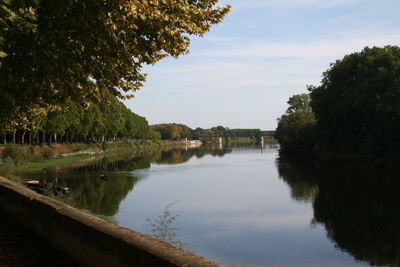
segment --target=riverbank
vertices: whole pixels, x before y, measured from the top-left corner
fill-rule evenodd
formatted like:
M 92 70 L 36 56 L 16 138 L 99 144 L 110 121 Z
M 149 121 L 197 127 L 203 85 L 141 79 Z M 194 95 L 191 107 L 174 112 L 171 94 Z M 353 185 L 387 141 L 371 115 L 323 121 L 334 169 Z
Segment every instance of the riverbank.
M 161 150 L 173 148 L 196 148 L 201 146 L 202 142 L 198 140 L 180 140 L 176 141 L 168 140 L 130 140 L 128 141 L 122 141 L 101 143 L 85 144 L 60 144 L 37 146 L 6 146 L 0 147 L 0 158 L 4 158 L 0 164 L 0 175 L 6 176 L 15 171 L 38 171 L 47 168 L 66 165 L 77 162 L 88 160 L 92 158 L 120 156 L 122 153 L 131 156 L 139 156 L 145 153 L 149 153 Z

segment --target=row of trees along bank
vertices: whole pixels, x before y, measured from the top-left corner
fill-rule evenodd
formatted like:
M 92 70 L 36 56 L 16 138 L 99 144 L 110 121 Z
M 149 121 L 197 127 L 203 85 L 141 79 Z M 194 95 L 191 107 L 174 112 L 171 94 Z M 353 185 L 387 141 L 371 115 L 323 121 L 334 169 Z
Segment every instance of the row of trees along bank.
M 258 138 L 262 136 L 273 136 L 274 132 L 272 131 L 263 131 L 259 129 L 230 129 L 223 126 L 219 126 L 213 127 L 209 129 L 197 128 L 193 129 L 183 124 L 169 123 L 162 124 L 152 125 L 153 130 L 160 133 L 162 139 L 178 139 L 183 138 L 203 140 L 220 137 L 251 137 Z
M 55 107 L 49 112 L 44 112 L 40 116 L 40 107 L 27 113 L 20 113 L 19 116 L 11 117 L 7 120 L 1 120 L 0 123 L 1 140 L 3 144 L 10 143 L 31 144 L 35 144 L 57 142 L 71 142 L 108 141 L 132 139 L 160 139 L 161 135 L 157 132 L 153 131 L 145 118 L 134 113 L 114 97 L 110 96 L 108 103 L 93 103 L 88 107 L 83 107 L 72 101 L 66 104 Z
M 370 159 L 382 161 L 400 161 L 400 48 L 396 46 L 387 46 L 382 48 L 375 47 L 371 48 L 366 47 L 362 51 L 348 55 L 332 64 L 330 68 L 323 74 L 321 85 L 307 87 L 310 93 L 292 96 L 288 101 L 289 107 L 285 114 L 279 118 L 275 136 L 280 144 L 281 151 L 322 157 L 332 159 Z

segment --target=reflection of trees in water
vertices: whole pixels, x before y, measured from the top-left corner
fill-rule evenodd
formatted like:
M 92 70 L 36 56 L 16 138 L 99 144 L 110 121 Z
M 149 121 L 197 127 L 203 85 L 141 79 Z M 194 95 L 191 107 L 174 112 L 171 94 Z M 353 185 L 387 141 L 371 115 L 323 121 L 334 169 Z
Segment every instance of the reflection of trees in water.
M 280 176 L 291 188 L 293 198 L 302 201 L 306 200 L 312 202 L 314 210 L 314 222 L 324 224 L 328 237 L 336 243 L 339 248 L 353 255 L 356 260 L 365 261 L 372 265 L 385 266 L 400 266 L 400 233 L 398 229 L 400 224 L 400 182 L 398 173 L 381 169 L 368 169 L 356 166 L 320 165 L 313 163 L 281 158 L 277 163 Z
M 184 149 L 185 148 L 162 152 L 162 156 L 154 162 L 161 164 L 175 164 L 187 162 L 191 158 L 194 156 L 201 158 L 206 155 L 217 156 L 223 156 L 228 153 L 232 152 L 231 148 L 225 146 L 221 148 L 215 144 L 210 145 L 202 146 L 198 148 Z
M 117 213 L 120 203 L 134 187 L 138 180 L 137 178 L 128 177 L 122 173 L 117 173 L 108 178 L 110 179 L 104 180 L 87 173 L 87 177 L 81 177 L 69 180 L 70 193 L 69 193 L 73 203 L 73 206 L 81 209 L 85 209 L 97 214 L 112 216 Z
M 279 159 L 277 162 L 278 169 L 280 177 L 290 186 L 291 194 L 292 198 L 298 201 L 307 202 L 311 202 L 314 198 L 317 192 L 318 192 L 318 188 L 315 182 L 313 174 L 313 170 L 310 168 L 306 168 L 304 164 L 295 164 L 295 161 L 291 161 L 286 159 Z
M 49 175 L 54 177 L 58 185 L 69 187 L 69 192 L 67 196 L 68 203 L 79 209 L 89 210 L 94 213 L 103 215 L 112 216 L 116 214 L 120 203 L 134 187 L 134 186 L 140 179 L 139 177 L 126 175 L 123 171 L 129 171 L 139 169 L 149 168 L 152 161 L 161 156 L 160 152 L 128 159 L 116 159 L 104 158 L 96 162 L 91 162 L 87 165 L 65 169 L 60 172 Z M 103 174 L 107 174 L 107 177 L 99 177 Z
M 130 171 L 149 168 L 152 162 L 164 164 L 177 164 L 185 162 L 194 156 L 201 156 L 206 154 L 217 155 L 223 155 L 229 152 L 229 149 L 218 150 L 212 147 L 203 147 L 195 149 L 181 149 L 166 151 L 160 151 L 152 153 L 145 153 L 140 156 L 129 158 L 125 155 L 102 158 L 94 162 L 90 162 L 86 165 L 67 168 L 61 170 L 53 173 L 47 173 L 45 177 L 53 177 L 48 181 L 63 187 L 69 187 L 69 193 L 65 197 L 67 202 L 77 208 L 82 209 L 89 210 L 94 213 L 103 215 L 112 216 L 116 214 L 121 201 L 126 197 L 129 192 L 133 190 L 134 186 L 142 177 L 135 175 L 127 175 L 126 171 Z M 101 175 L 108 175 L 102 178 Z

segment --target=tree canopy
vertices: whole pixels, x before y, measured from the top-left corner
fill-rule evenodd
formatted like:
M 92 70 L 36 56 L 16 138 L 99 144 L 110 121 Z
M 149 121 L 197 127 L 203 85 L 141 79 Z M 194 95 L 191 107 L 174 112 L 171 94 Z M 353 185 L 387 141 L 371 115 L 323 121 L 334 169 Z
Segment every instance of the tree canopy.
M 321 85 L 313 88 L 311 92 L 311 105 L 316 117 L 320 134 L 320 140 L 328 150 L 335 150 L 347 153 L 362 153 L 374 155 L 393 154 L 399 154 L 400 142 L 400 48 L 395 46 L 387 46 L 382 48 L 375 47 L 371 48 L 366 48 L 360 52 L 354 53 L 346 56 L 342 59 L 337 61 L 324 73 Z
M 221 7 L 217 6 L 218 0 L 87 0 L 62 0 L 58 1 L 46 0 L 0 0 L 0 101 L 0 115 L 16 113 L 18 109 L 27 109 L 34 104 L 43 107 L 55 105 L 71 100 L 81 105 L 94 101 L 109 101 L 108 92 L 120 98 L 130 97 L 145 81 L 145 75 L 142 71 L 143 64 L 153 64 L 167 56 L 177 57 L 182 54 L 188 53 L 189 35 L 202 35 L 208 31 L 213 24 L 219 23 L 228 12 L 229 6 Z
M 278 125 L 275 133 L 275 137 L 279 143 L 282 151 L 301 153 L 310 153 L 313 146 L 313 133 L 315 126 L 315 117 L 310 105 L 310 98 L 309 94 L 298 94 L 298 95 L 291 96 L 287 102 L 289 106 L 285 113 L 278 120 Z
M 317 86 L 309 86 L 311 101 L 303 101 L 300 95 L 291 97 L 288 103 L 292 105 L 279 121 L 276 136 L 283 149 L 297 147 L 294 145 L 286 142 L 284 136 L 291 136 L 290 140 L 297 140 L 294 144 L 301 150 L 316 154 L 347 155 L 364 158 L 400 161 L 400 48 L 396 46 L 386 46 L 381 48 L 377 47 L 370 48 L 366 47 L 360 52 L 350 54 L 332 64 L 328 70 L 324 72 L 321 85 Z M 313 130 L 306 130 L 310 125 L 304 122 L 305 114 L 312 114 L 314 122 Z M 306 111 L 300 106 L 308 102 L 312 109 Z M 302 131 L 309 133 L 303 136 L 297 134 Z
M 70 142 L 79 142 L 98 141 L 128 139 L 160 139 L 161 137 L 159 133 L 152 130 L 145 118 L 134 113 L 129 109 L 114 96 L 110 96 L 110 103 L 101 103 L 91 104 L 89 108 L 84 108 L 76 103 L 71 101 L 59 106 L 59 109 L 48 112 L 44 112 L 42 115 L 28 116 L 33 113 L 25 113 L 21 114 L 20 119 L 9 125 L 8 128 L 0 128 L 0 140 L 4 143 L 10 142 L 23 144 L 27 142 L 39 144 L 53 141 Z

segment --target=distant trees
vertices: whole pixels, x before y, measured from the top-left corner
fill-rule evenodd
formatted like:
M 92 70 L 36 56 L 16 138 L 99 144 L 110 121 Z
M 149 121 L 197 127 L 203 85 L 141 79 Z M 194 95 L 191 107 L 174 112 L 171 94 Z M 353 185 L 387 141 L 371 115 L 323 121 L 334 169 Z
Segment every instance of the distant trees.
M 191 138 L 192 136 L 192 129 L 187 126 L 182 124 L 170 123 L 164 123 L 166 124 L 161 124 L 153 125 L 152 128 L 155 131 L 160 133 L 161 137 L 161 139 L 171 139 L 176 140 L 182 138 Z
M 204 140 L 213 138 L 224 137 L 253 137 L 257 138 L 261 136 L 271 136 L 274 132 L 262 131 L 259 129 L 230 129 L 226 127 L 220 125 L 209 129 L 205 129 L 198 127 L 193 129 L 183 124 L 169 123 L 161 124 L 153 125 L 152 128 L 155 131 L 160 132 L 162 139 L 180 139 L 184 138 Z
M 309 131 L 313 139 L 311 148 L 312 153 L 330 153 L 354 155 L 371 158 L 384 158 L 392 160 L 400 160 L 400 48 L 396 46 L 387 46 L 382 48 L 375 47 L 371 48 L 366 47 L 362 51 L 348 55 L 334 63 L 323 75 L 321 86 L 309 86 L 311 100 L 310 105 L 315 116 L 315 129 Z M 290 114 L 285 114 L 278 123 L 277 138 L 283 148 L 294 148 L 291 144 L 286 145 L 282 133 L 282 127 Z M 309 143 L 308 136 L 294 134 L 300 127 L 293 127 L 297 130 L 288 129 L 288 133 L 298 137 L 298 143 L 304 143 L 304 147 Z M 314 123 L 311 117 L 307 119 L 303 116 L 308 113 L 302 111 L 302 115 L 290 115 L 300 117 L 294 120 L 300 125 L 307 121 Z

